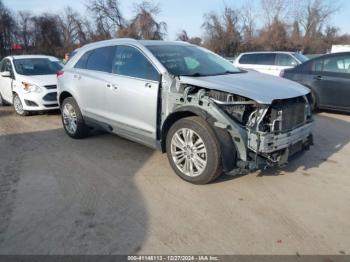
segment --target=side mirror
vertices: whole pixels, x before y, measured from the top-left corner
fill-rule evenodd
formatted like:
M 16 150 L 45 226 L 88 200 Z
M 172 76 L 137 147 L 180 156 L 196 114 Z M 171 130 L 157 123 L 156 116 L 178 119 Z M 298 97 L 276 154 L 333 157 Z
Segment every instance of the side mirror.
M 5 77 L 11 77 L 11 72 L 7 71 L 2 71 L 4 72 L 0 72 L 0 76 Z

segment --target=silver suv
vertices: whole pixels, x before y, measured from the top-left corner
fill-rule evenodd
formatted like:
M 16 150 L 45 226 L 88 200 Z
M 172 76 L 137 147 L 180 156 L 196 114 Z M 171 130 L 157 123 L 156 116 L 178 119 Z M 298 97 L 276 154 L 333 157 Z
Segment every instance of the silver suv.
M 138 41 L 131 39 L 116 39 L 89 44 L 79 49 L 58 75 L 58 98 L 61 108 L 63 125 L 68 135 L 74 138 L 81 138 L 86 136 L 91 128 L 97 127 L 160 150 L 166 152 L 171 166 L 178 175 L 187 181 L 198 184 L 205 184 L 213 180 L 223 173 L 233 174 L 247 170 L 254 170 L 287 163 L 289 155 L 307 148 L 312 144 L 312 115 L 310 109 L 310 94 L 307 88 L 291 81 L 253 72 L 248 72 L 237 69 L 228 61 L 206 49 L 182 42 L 148 41 Z

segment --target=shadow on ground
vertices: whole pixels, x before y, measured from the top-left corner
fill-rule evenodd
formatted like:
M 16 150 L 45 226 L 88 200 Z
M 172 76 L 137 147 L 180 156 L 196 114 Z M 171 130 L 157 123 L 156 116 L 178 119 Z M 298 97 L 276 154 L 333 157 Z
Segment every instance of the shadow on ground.
M 135 253 L 141 248 L 147 229 L 147 213 L 144 201 L 133 181 L 135 175 L 153 153 L 151 149 L 108 134 L 99 134 L 83 140 L 73 140 L 67 137 L 62 129 L 55 129 L 45 131 L 17 134 L 0 135 L 0 254 L 120 254 Z
M 11 107 L 7 106 L 2 106 L 0 111 L 0 118 L 9 116 L 13 114 L 15 114 L 13 110 L 11 110 Z

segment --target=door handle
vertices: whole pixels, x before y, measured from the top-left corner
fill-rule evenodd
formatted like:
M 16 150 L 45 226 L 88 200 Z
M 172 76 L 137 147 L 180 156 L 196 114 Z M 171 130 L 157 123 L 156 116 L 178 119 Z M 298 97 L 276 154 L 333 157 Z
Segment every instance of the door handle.
M 320 76 L 315 76 L 314 79 L 317 80 L 323 80 L 323 77 L 319 75 Z
M 106 85 L 107 87 L 108 88 L 112 90 L 117 90 L 118 88 L 116 85 L 112 84 L 108 84 Z
M 149 83 L 147 83 L 146 82 L 145 87 L 150 88 L 153 86 Z
M 81 79 L 81 75 L 75 74 L 74 73 L 74 78 L 80 80 Z

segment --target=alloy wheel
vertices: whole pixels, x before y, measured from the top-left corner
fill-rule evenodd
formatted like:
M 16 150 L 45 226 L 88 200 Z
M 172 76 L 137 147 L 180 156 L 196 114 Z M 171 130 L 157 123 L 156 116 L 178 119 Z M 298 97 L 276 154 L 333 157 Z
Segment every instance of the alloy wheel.
M 77 128 L 77 116 L 74 108 L 70 103 L 66 103 L 64 106 L 62 114 L 63 118 L 64 125 L 66 129 L 70 134 L 74 134 L 76 132 Z
M 191 129 L 187 128 L 182 128 L 177 131 L 173 136 L 171 142 L 171 154 L 174 162 L 177 168 L 184 174 L 191 177 L 195 177 L 201 175 L 205 169 L 207 164 L 207 150 L 205 145 L 201 137 L 196 132 Z
M 18 95 L 15 95 L 14 99 L 13 100 L 13 105 L 15 109 L 15 110 L 19 115 L 23 115 L 24 113 L 24 111 L 22 103 Z

